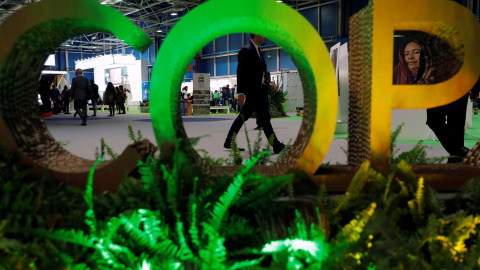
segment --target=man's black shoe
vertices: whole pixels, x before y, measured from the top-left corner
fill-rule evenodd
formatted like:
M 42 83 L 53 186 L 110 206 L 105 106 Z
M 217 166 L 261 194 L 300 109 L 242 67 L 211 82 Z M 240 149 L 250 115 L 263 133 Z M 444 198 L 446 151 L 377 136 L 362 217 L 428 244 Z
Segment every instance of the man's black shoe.
M 260 126 L 256 126 L 258 127 L 254 128 L 254 130 L 260 130 L 264 129 Z
M 229 149 L 231 149 L 231 143 L 229 143 L 225 142 L 224 144 L 224 148 Z M 240 151 L 245 151 L 245 149 L 243 148 L 238 147 L 236 148 Z
M 461 152 L 460 156 L 463 157 L 465 157 L 468 153 L 470 150 L 469 148 L 465 147 L 463 147 L 461 151 Z
M 285 145 L 285 144 L 278 142 L 280 143 L 278 143 L 274 145 L 273 146 L 273 150 L 274 154 L 278 154 L 279 153 L 283 150 L 284 150 L 286 146 Z

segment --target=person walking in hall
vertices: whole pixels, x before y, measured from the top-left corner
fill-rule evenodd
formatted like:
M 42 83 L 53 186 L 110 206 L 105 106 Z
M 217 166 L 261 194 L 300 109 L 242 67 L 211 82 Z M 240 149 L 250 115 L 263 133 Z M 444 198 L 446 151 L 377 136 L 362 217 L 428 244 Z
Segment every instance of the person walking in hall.
M 123 85 L 120 85 L 119 88 L 119 93 L 120 97 L 119 100 L 121 101 L 120 104 L 120 109 L 122 112 L 118 114 L 126 114 L 125 101 L 126 103 L 126 93 L 123 88 Z
M 97 115 L 96 116 L 97 110 L 97 104 L 99 96 L 98 85 L 95 84 L 93 79 L 91 79 L 90 82 L 92 90 L 93 95 L 91 100 L 93 108 L 94 114 L 91 116 L 96 117 Z
M 63 108 L 64 114 L 72 114 L 69 112 L 70 104 L 70 90 L 67 85 L 65 85 L 61 94 L 61 98 L 63 101 Z
M 284 144 L 280 142 L 276 136 L 270 121 L 271 119 L 268 108 L 268 87 L 271 83 L 268 74 L 266 64 L 262 56 L 259 46 L 265 42 L 265 37 L 254 34 L 250 34 L 251 38 L 250 42 L 243 47 L 238 54 L 237 81 L 238 104 L 244 105 L 240 113 L 234 121 L 228 133 L 223 148 L 230 149 L 234 134 L 238 134 L 245 121 L 249 119 L 253 112 L 256 112 L 257 118 L 260 118 L 265 136 L 269 139 L 273 139 L 273 153 L 278 154 L 285 148 Z M 241 151 L 244 151 L 244 148 L 237 148 Z
M 60 93 L 57 87 L 53 84 L 52 83 L 51 89 L 49 94 L 51 99 L 53 103 L 53 114 L 56 115 L 60 113 L 60 109 L 59 102 Z
M 111 82 L 109 82 L 104 93 L 104 104 L 108 105 L 110 114 L 107 116 L 111 117 L 114 117 L 115 113 L 115 88 Z
M 82 126 L 86 126 L 87 119 L 86 104 L 90 94 L 89 83 L 88 79 L 83 76 L 83 69 L 76 69 L 75 73 L 77 77 L 73 78 L 72 80 L 71 93 L 71 97 L 74 101 L 74 108 L 77 114 L 81 117 L 82 121 Z

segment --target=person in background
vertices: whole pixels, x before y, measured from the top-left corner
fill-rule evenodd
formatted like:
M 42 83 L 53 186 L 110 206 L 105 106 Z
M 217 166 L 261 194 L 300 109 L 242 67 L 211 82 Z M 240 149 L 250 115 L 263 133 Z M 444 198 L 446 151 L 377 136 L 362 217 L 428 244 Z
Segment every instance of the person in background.
M 187 93 L 187 100 L 189 100 L 193 105 L 193 96 L 189 93 Z
M 109 82 L 104 93 L 104 103 L 109 106 L 109 111 L 111 113 L 107 116 L 111 117 L 114 117 L 115 113 L 115 88 L 111 82 Z
M 238 104 L 244 105 L 240 113 L 234 121 L 228 133 L 224 143 L 224 148 L 230 149 L 234 134 L 238 134 L 245 121 L 249 119 L 254 111 L 262 124 L 264 133 L 267 138 L 272 144 L 274 153 L 278 154 L 286 147 L 277 138 L 270 121 L 271 119 L 268 106 L 268 88 L 271 83 L 268 74 L 266 64 L 262 56 L 259 46 L 265 42 L 265 37 L 254 34 L 250 34 L 251 38 L 250 42 L 241 49 L 238 55 L 237 80 Z M 245 151 L 245 148 L 237 148 L 241 151 Z M 246 102 L 244 95 L 247 96 Z
M 89 93 L 89 83 L 88 79 L 83 76 L 83 69 L 76 69 L 75 73 L 77 77 L 73 78 L 72 81 L 71 93 L 71 97 L 74 101 L 74 108 L 77 114 L 81 117 L 82 121 L 82 126 L 86 126 L 87 118 L 86 106 Z
M 236 112 L 237 108 L 236 109 L 237 105 L 237 104 L 235 96 L 236 88 L 235 89 L 236 85 L 235 86 L 235 87 L 231 89 L 230 98 L 231 96 L 231 110 L 235 112 Z
M 230 93 L 229 85 L 226 85 L 228 86 L 222 88 L 222 106 L 227 106 L 229 105 Z
M 41 99 L 42 104 L 40 108 L 42 113 L 48 113 L 52 111 L 51 105 L 50 94 L 49 95 L 50 91 L 51 80 L 46 76 L 41 76 L 40 82 L 39 85 L 39 92 Z
M 117 112 L 117 114 L 120 114 L 120 100 L 119 87 L 117 86 L 114 87 L 115 91 L 115 105 Z
M 219 106 L 220 98 L 220 94 L 217 89 L 216 91 L 215 89 L 214 95 L 213 93 L 213 98 L 214 106 Z
M 64 114 L 70 114 L 69 112 L 70 104 L 70 90 L 67 85 L 65 85 L 61 94 L 61 97 L 63 101 L 63 108 Z
M 59 114 L 60 113 L 60 109 L 59 102 L 60 93 L 58 89 L 55 85 L 52 85 L 51 88 L 49 95 L 53 103 L 53 109 L 52 113 L 55 115 Z
M 92 101 L 92 105 L 94 113 L 92 116 L 94 117 L 98 116 L 96 115 L 97 111 L 97 104 L 99 96 L 98 85 L 95 84 L 93 79 L 91 79 L 90 82 L 93 94 L 91 101 Z
M 188 88 L 188 86 L 186 86 L 182 88 L 180 92 L 180 98 L 181 114 L 183 115 L 187 115 L 187 108 L 186 95 Z
M 126 103 L 126 93 L 123 88 L 123 85 L 120 85 L 119 88 L 119 93 L 120 97 L 119 100 L 121 101 L 120 104 L 120 109 L 122 112 L 118 114 L 126 114 L 125 101 Z

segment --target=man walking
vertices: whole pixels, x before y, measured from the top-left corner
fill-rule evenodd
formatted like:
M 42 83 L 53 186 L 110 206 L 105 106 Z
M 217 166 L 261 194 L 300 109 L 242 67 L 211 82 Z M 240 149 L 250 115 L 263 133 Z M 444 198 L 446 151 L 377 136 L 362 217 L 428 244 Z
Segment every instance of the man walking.
M 95 84 L 93 79 L 91 79 L 90 82 L 93 95 L 92 99 L 91 99 L 94 112 L 93 117 L 96 117 L 97 109 L 97 103 L 99 98 L 98 85 Z
M 90 91 L 89 88 L 89 83 L 88 79 L 83 76 L 83 69 L 76 69 L 75 73 L 77 77 L 73 78 L 72 80 L 71 93 L 71 97 L 74 101 L 74 108 L 76 112 L 82 119 L 82 126 L 86 126 L 87 118 L 87 114 L 86 109 L 87 101 L 89 98 Z
M 276 154 L 280 153 L 286 146 L 278 140 L 274 132 L 270 121 L 271 119 L 268 108 L 268 88 L 271 83 L 269 74 L 267 70 L 266 64 L 262 56 L 259 46 L 265 42 L 265 37 L 254 34 L 250 34 L 251 38 L 250 42 L 241 49 L 238 55 L 237 80 L 238 105 L 244 105 L 239 115 L 234 121 L 229 131 L 226 139 L 224 143 L 224 148 L 230 149 L 233 136 L 239 132 L 244 122 L 249 119 L 253 112 L 256 112 L 257 118 L 262 125 L 265 136 L 269 139 L 273 139 L 273 152 Z M 240 151 L 244 151 L 244 148 L 239 148 Z M 247 96 L 246 102 L 245 95 Z

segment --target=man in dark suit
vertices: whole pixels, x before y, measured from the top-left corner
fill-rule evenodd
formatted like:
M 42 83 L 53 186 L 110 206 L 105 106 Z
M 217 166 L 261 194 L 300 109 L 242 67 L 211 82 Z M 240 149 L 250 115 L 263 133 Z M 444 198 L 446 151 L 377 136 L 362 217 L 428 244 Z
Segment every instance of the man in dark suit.
M 71 97 L 74 101 L 74 108 L 76 112 L 82 119 L 82 126 L 86 126 L 87 116 L 86 108 L 89 97 L 90 92 L 88 79 L 83 76 L 83 69 L 76 69 L 75 73 L 77 77 L 73 78 L 71 88 Z
M 238 55 L 237 80 L 237 87 L 238 99 L 237 101 L 239 105 L 244 105 L 240 113 L 231 126 L 224 144 L 224 148 L 230 149 L 233 136 L 239 132 L 244 122 L 248 120 L 253 112 L 256 112 L 257 118 L 262 125 L 265 136 L 269 139 L 273 139 L 273 150 L 276 154 L 282 151 L 285 147 L 284 143 L 279 142 L 273 130 L 270 120 L 271 119 L 268 106 L 268 88 L 271 83 L 269 74 L 267 70 L 266 64 L 261 53 L 259 46 L 265 42 L 265 37 L 254 34 L 250 34 L 251 38 L 250 42 L 241 49 Z M 240 151 L 244 151 L 244 148 L 239 148 Z M 245 102 L 245 94 L 247 98 Z
M 91 79 L 90 82 L 93 95 L 92 99 L 91 99 L 94 112 L 93 117 L 96 117 L 97 109 L 97 103 L 99 98 L 98 85 L 95 84 L 93 79 Z

